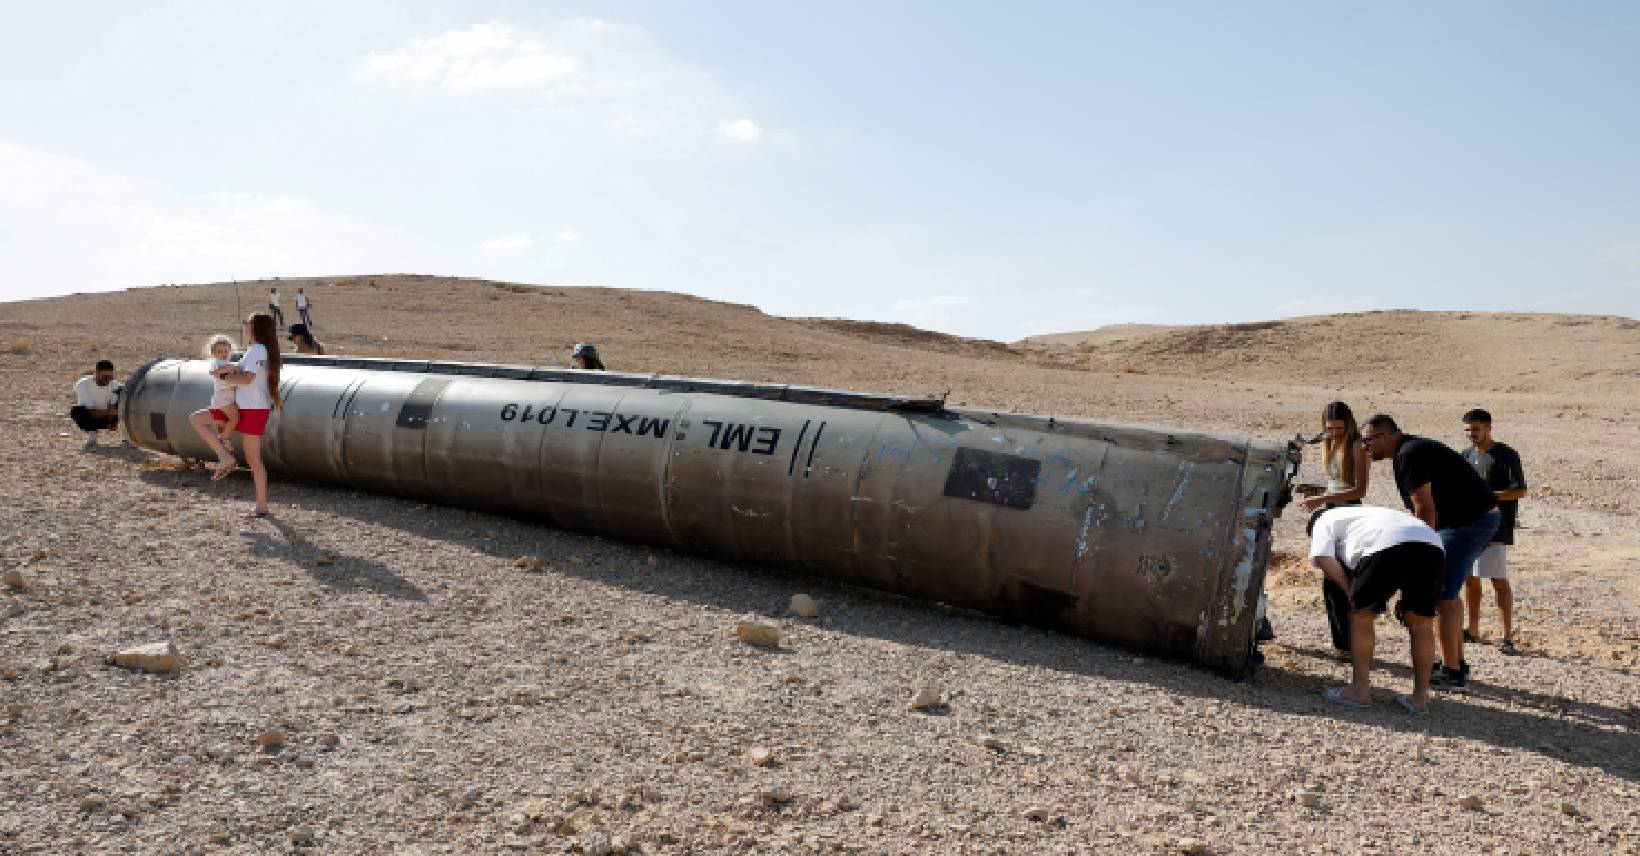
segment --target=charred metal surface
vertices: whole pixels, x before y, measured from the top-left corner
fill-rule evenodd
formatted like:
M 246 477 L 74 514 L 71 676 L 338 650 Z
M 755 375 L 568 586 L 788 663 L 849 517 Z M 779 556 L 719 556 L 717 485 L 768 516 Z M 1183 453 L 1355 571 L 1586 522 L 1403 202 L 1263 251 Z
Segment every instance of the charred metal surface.
M 1245 673 L 1270 545 L 1269 525 L 1297 469 L 1296 445 L 1120 424 L 944 407 L 942 400 L 757 383 L 466 363 L 299 356 L 287 359 L 281 378 L 286 405 L 269 423 L 263 454 L 271 470 L 286 476 L 476 508 L 530 514 L 562 526 L 728 558 L 789 566 L 822 576 L 985 611 L 1134 648 L 1187 658 L 1233 675 Z M 122 423 L 136 445 L 193 459 L 213 457 L 192 430 L 165 434 L 211 398 L 204 361 L 157 360 L 136 372 L 121 399 Z

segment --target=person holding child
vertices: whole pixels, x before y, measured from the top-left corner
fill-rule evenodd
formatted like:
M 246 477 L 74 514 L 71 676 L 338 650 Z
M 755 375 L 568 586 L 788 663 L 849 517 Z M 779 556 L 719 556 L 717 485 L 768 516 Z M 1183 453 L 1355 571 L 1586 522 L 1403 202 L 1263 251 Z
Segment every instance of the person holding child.
M 248 517 L 265 517 L 269 512 L 266 469 L 261 456 L 262 439 L 273 410 L 280 406 L 279 377 L 281 362 L 276 325 L 272 314 L 257 311 L 244 323 L 244 332 L 248 344 L 242 357 L 237 363 L 212 370 L 213 376 L 234 386 L 239 419 L 236 430 L 241 436 L 247 465 L 252 471 L 256 504 Z M 220 409 L 208 407 L 191 413 L 190 422 L 196 432 L 219 457 L 213 480 L 225 478 L 236 468 L 234 453 L 216 429 L 216 423 L 227 421 L 227 413 Z

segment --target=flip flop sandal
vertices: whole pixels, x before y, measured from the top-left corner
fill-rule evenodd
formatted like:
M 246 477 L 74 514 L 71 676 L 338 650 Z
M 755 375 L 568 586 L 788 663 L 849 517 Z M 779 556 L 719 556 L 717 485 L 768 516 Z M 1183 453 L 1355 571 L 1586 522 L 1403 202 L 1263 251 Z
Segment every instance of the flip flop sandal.
M 255 519 L 268 517 L 271 512 L 264 510 L 253 510 L 249 512 L 246 512 L 243 516 L 248 519 Z
M 1424 716 L 1428 714 L 1428 709 L 1418 709 L 1409 695 L 1401 694 L 1396 696 L 1396 700 L 1404 710 L 1415 716 Z
M 1506 655 L 1515 655 L 1519 653 L 1517 646 L 1512 638 L 1506 637 L 1499 643 L 1499 652 Z
M 211 478 L 212 481 L 220 481 L 228 477 L 237 467 L 237 463 L 230 461 L 224 461 L 218 463 Z
M 1356 701 L 1343 696 L 1348 687 L 1336 687 L 1323 691 L 1322 696 L 1329 702 L 1354 709 L 1359 709 L 1363 710 L 1371 708 L 1371 704 Z

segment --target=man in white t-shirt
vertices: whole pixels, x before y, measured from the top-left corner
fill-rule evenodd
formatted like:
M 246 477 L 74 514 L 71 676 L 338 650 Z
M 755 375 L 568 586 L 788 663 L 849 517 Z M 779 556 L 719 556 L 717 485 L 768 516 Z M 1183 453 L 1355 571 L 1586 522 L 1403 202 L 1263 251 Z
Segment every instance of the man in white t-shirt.
M 268 302 L 269 313 L 274 316 L 276 325 L 282 328 L 284 325 L 284 320 L 282 312 L 281 299 L 277 287 L 271 287 L 269 291 Z
M 110 360 L 99 360 L 96 364 L 94 373 L 81 377 L 74 385 L 75 404 L 70 409 L 70 417 L 80 429 L 86 432 L 85 448 L 97 446 L 99 430 L 113 430 L 118 425 L 118 413 L 117 400 L 119 388 L 113 381 L 114 367 Z
M 1411 713 L 1426 713 L 1434 658 L 1436 606 L 1445 573 L 1445 558 L 1441 538 L 1426 522 L 1398 510 L 1371 506 L 1340 506 L 1318 512 L 1309 523 L 1311 562 L 1351 596 L 1350 649 L 1353 667 L 1351 684 L 1326 690 L 1323 694 L 1331 702 L 1360 709 L 1371 707 L 1370 672 L 1375 645 L 1375 621 L 1387 608 L 1390 597 L 1401 594 L 1395 610 L 1409 631 L 1415 690 L 1411 695 L 1399 695 L 1396 700 Z

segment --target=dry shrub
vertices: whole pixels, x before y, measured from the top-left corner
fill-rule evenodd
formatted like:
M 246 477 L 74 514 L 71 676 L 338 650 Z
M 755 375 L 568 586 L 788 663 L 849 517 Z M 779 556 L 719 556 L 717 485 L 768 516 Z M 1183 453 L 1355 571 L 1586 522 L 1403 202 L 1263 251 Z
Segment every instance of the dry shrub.
M 16 355 L 26 355 L 32 353 L 34 343 L 32 338 L 18 337 L 7 337 L 0 347 L 0 353 Z

